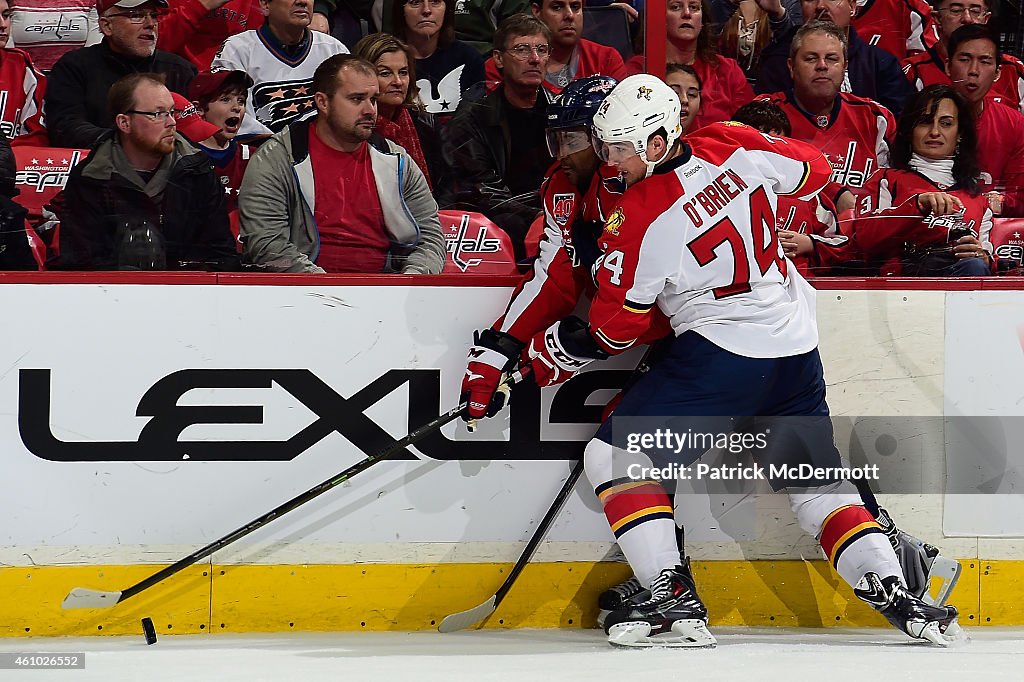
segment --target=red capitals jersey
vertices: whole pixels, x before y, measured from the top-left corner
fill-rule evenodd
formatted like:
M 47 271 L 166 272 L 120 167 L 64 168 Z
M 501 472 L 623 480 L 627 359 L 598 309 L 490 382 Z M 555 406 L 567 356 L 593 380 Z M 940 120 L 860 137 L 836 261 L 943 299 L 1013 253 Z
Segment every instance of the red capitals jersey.
M 611 166 L 601 165 L 583 196 L 555 162 L 540 187 L 544 214 L 544 236 L 539 245 L 540 253 L 531 270 L 518 285 L 503 316 L 495 323 L 494 328 L 526 343 L 537 333 L 572 313 L 581 297 L 594 291 L 590 270 L 598 255 L 597 236 L 608 214 L 621 196 L 622 184 Z M 664 326 L 658 339 L 671 331 Z
M 794 139 L 811 144 L 825 154 L 833 168 L 831 182 L 851 188 L 855 193 L 879 167 L 887 167 L 889 162 L 889 144 L 895 132 L 895 119 L 889 110 L 872 100 L 847 93 L 839 93 L 832 111 L 827 115 L 815 116 L 808 113 L 796 102 L 793 92 L 759 95 L 758 99 L 771 100 L 783 108 L 790 122 Z
M 831 245 L 843 244 L 847 240 L 838 232 L 838 223 L 833 195 L 834 187 L 831 185 L 810 200 L 801 199 L 791 196 L 782 196 L 778 197 L 777 220 L 776 225 L 778 230 L 788 230 L 812 236 L 815 241 Z M 803 276 L 813 275 L 813 261 L 805 256 L 799 256 L 791 259 Z
M 826 186 L 832 170 L 826 158 L 814 147 L 791 139 L 770 137 L 738 122 L 715 123 L 687 137 L 683 153 L 660 166 L 657 173 L 629 188 L 607 221 L 600 240 L 602 256 L 594 270 L 598 288 L 589 315 L 591 336 L 600 347 L 613 354 L 631 347 L 646 330 L 656 307 L 667 316 L 677 337 L 692 329 L 727 351 L 754 358 L 785 357 L 807 352 L 817 346 L 813 290 L 784 257 L 776 233 L 777 195 L 811 199 Z
M 986 99 L 984 108 L 976 123 L 978 152 L 978 163 L 981 170 L 979 184 L 983 192 L 995 190 L 1004 192 L 1003 216 L 1024 216 L 1024 114 L 1009 107 L 995 104 L 994 100 Z
M 0 128 L 13 145 L 49 146 L 49 141 L 42 117 L 42 105 L 46 84 L 46 78 L 37 71 L 28 55 L 21 50 L 14 48 L 0 49 Z
M 1024 62 L 1010 54 L 1003 54 L 1000 63 L 1000 75 L 990 89 L 988 98 L 1024 112 Z M 951 80 L 945 71 L 945 63 L 939 55 L 937 48 L 932 48 L 925 52 L 909 57 L 902 61 L 903 72 L 918 91 L 935 84 L 951 85 Z
M 898 58 L 902 59 L 936 45 L 940 41 L 938 28 L 931 15 L 931 6 L 924 0 L 856 0 L 857 10 L 852 23 L 861 39 L 886 51 Z
M 882 261 L 881 275 L 901 275 L 905 246 L 930 248 L 947 246 L 956 241 L 957 235 L 950 236 L 950 230 L 968 229 L 991 255 L 993 250 L 989 238 L 992 226 L 992 214 L 984 194 L 972 195 L 965 190 L 941 187 L 918 172 L 891 168 L 881 170 L 873 175 L 857 205 L 856 215 L 850 230 L 850 247 L 868 261 Z M 944 191 L 960 199 L 964 206 L 964 211 L 943 216 L 922 215 L 915 200 L 920 193 Z
M 223 150 L 213 149 L 200 145 L 201 150 L 209 157 L 213 163 L 215 173 L 224 189 L 227 208 L 229 212 L 237 209 L 238 191 L 251 154 L 250 147 L 232 140 L 227 148 Z

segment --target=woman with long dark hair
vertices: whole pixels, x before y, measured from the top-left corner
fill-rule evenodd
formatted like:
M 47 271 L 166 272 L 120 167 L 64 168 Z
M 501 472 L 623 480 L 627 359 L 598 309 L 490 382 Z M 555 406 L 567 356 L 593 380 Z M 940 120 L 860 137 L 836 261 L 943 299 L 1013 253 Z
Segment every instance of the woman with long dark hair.
M 815 242 L 813 259 L 824 265 L 859 259 L 879 265 L 879 274 L 914 276 L 982 276 L 992 273 L 992 246 L 988 239 L 992 224 L 992 215 L 987 199 L 978 188 L 977 138 L 973 116 L 966 100 L 949 85 L 933 85 L 917 93 L 906 106 L 898 122 L 895 140 L 891 150 L 891 167 L 877 170 L 859 192 L 854 219 L 842 231 L 850 237 L 849 243 L 834 250 Z M 783 247 L 797 253 L 805 249 L 784 238 Z

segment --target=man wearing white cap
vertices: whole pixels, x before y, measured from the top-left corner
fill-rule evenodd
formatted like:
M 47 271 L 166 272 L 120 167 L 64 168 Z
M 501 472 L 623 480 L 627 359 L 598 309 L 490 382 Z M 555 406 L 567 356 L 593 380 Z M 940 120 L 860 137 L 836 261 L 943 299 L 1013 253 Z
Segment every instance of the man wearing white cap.
M 100 32 L 105 36 L 100 44 L 71 51 L 59 59 L 50 73 L 45 100 L 47 123 L 52 145 L 66 147 L 92 147 L 114 124 L 106 109 L 107 94 L 112 84 L 124 76 L 134 73 L 163 73 L 169 90 L 185 95 L 191 78 L 196 74 L 195 67 L 179 56 L 157 50 L 158 18 L 167 6 L 166 0 L 97 0 Z

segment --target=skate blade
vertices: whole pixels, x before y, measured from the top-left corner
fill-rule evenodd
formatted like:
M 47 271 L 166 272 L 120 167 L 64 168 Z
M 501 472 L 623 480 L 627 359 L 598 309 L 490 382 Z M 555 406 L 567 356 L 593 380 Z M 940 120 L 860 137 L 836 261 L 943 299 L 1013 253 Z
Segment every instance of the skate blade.
M 715 648 L 718 642 L 709 631 L 704 621 L 696 619 L 675 620 L 670 631 L 651 636 L 651 624 L 645 621 L 623 622 L 611 627 L 608 634 L 608 641 L 612 646 L 631 648 Z
M 597 625 L 599 629 L 604 629 L 604 624 L 607 617 L 611 612 L 611 610 L 603 609 L 599 609 L 597 617 Z
M 961 646 L 969 642 L 969 638 L 955 619 L 943 629 L 939 623 L 934 621 L 923 625 L 916 636 L 920 639 L 926 640 L 937 646 L 945 648 Z
M 929 569 L 927 578 L 929 587 L 922 596 L 923 601 L 934 606 L 944 606 L 956 585 L 962 571 L 960 564 L 953 559 L 938 555 L 934 559 Z M 930 589 L 932 581 L 939 581 L 937 593 L 933 596 Z

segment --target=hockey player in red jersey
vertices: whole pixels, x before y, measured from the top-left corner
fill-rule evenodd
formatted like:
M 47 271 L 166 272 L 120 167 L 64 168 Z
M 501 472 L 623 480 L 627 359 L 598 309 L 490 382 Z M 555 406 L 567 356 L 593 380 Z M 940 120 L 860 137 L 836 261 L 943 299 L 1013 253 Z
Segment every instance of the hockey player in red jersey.
M 639 74 L 620 83 L 595 114 L 593 128 L 601 156 L 617 167 L 629 187 L 607 221 L 599 242 L 603 254 L 593 267 L 597 288 L 587 321 L 566 317 L 535 336 L 526 347 L 538 383 L 563 381 L 591 362 L 627 350 L 646 334 L 656 310 L 668 317 L 676 337 L 665 358 L 637 381 L 585 450 L 585 467 L 619 544 L 639 580 L 651 590 L 650 598 L 610 614 L 604 625 L 611 644 L 623 646 L 714 646 L 715 640 L 707 629 L 707 612 L 699 597 L 687 562 L 680 563 L 670 505 L 661 484 L 631 473 L 631 464 L 690 465 L 703 454 L 703 448 L 647 449 L 646 454 L 625 448 L 623 418 L 669 416 L 674 430 L 750 431 L 768 417 L 775 444 L 764 455 L 790 462 L 805 458 L 816 466 L 841 466 L 832 436 L 817 345 L 813 290 L 787 263 L 775 235 L 776 195 L 813 196 L 827 184 L 832 170 L 823 155 L 809 144 L 766 136 L 739 124 L 714 124 L 680 141 L 678 97 L 659 79 Z M 793 510 L 802 527 L 818 539 L 832 564 L 858 595 L 908 635 L 944 644 L 958 632 L 955 607 L 932 607 L 906 591 L 896 554 L 850 483 L 827 478 L 803 482 L 803 491 L 789 490 Z M 768 477 L 776 490 L 796 485 L 790 478 Z M 799 427 L 787 420 L 800 416 Z
M 896 125 L 891 112 L 872 100 L 841 91 L 846 68 L 846 37 L 833 23 L 814 20 L 802 26 L 793 38 L 789 63 L 794 85 L 793 90 L 758 97 L 776 102 L 786 113 L 792 126 L 792 138 L 809 143 L 824 152 L 833 167 L 831 182 L 855 190 L 861 187 L 874 170 L 888 165 L 888 143 Z M 827 192 L 834 199 L 837 187 Z
M 478 334 L 470 354 L 462 391 L 469 403 L 466 419 L 473 420 L 496 414 L 503 404 L 503 395 L 496 393 L 504 375 L 518 364 L 525 345 L 534 335 L 571 313 L 583 295 L 593 290 L 590 271 L 599 254 L 597 240 L 608 214 L 619 198 L 622 187 L 615 170 L 599 161 L 593 149 L 589 129 L 591 118 L 599 105 L 616 84 L 614 79 L 604 76 L 593 76 L 572 82 L 548 109 L 547 142 L 555 161 L 541 187 L 545 233 L 540 245 L 540 256 L 516 288 L 504 314 L 489 328 Z M 668 336 L 670 329 L 662 318 L 655 323 L 646 337 L 650 342 Z

